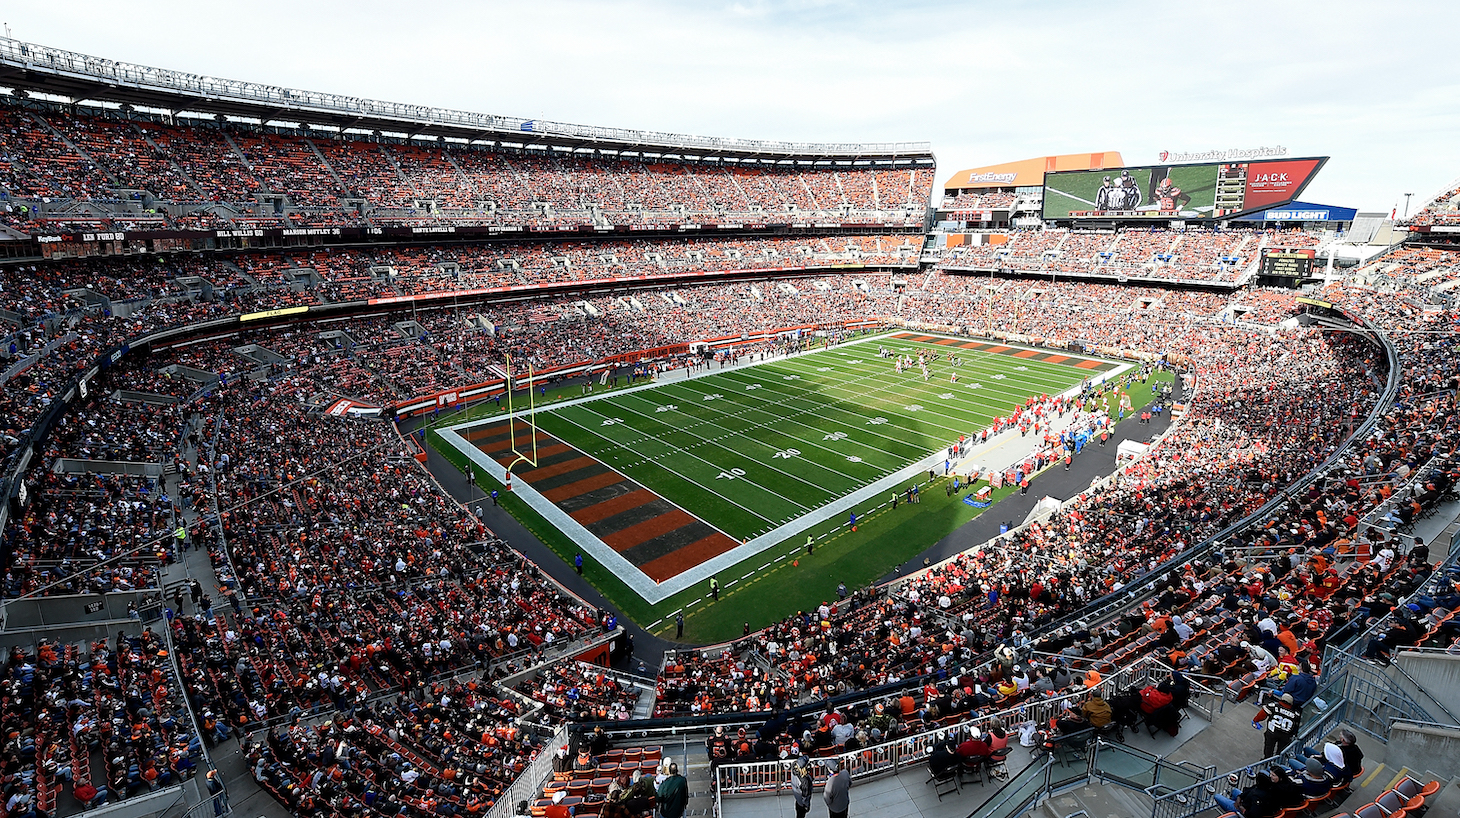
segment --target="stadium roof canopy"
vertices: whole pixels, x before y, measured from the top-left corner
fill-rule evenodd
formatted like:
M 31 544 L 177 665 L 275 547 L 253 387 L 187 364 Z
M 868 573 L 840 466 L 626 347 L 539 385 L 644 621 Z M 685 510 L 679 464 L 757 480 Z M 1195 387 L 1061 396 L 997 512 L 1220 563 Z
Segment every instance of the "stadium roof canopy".
M 438 137 L 513 147 L 566 149 L 635 156 L 755 164 L 863 163 L 934 164 L 929 142 L 853 143 L 806 143 L 709 137 L 569 124 L 537 119 L 515 118 L 375 100 L 211 77 L 115 61 L 0 37 L 0 85 L 59 97 L 69 101 L 126 104 L 174 112 L 189 112 L 270 122 L 298 123 L 345 131 L 398 133 L 410 137 Z
M 1045 172 L 1075 170 L 1095 170 L 1123 166 L 1124 162 L 1120 152 L 1106 151 L 1064 155 L 1040 157 L 958 171 L 944 185 L 945 190 L 961 190 L 987 188 L 1030 187 L 1043 185 Z

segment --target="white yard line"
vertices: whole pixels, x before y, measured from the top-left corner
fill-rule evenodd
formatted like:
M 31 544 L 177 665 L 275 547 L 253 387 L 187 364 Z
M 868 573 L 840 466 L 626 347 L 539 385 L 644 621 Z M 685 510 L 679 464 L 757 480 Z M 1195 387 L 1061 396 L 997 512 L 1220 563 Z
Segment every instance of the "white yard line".
M 719 438 L 706 438 L 696 433 L 671 425 L 628 406 L 622 401 L 616 405 L 628 412 L 668 427 L 668 431 L 683 431 L 694 436 L 704 443 L 719 448 L 738 458 L 745 458 L 746 454 L 721 443 Z M 772 465 L 757 463 L 772 471 L 820 491 L 825 491 L 825 487 L 782 470 Z M 725 470 L 726 466 L 712 463 L 684 448 L 659 438 L 655 438 L 660 443 L 698 460 L 718 470 Z M 809 508 L 746 476 L 738 478 L 765 491 L 805 510 Z M 722 427 L 729 437 L 736 434 Z M 757 441 L 753 441 L 758 445 L 763 445 Z
M 911 372 L 904 372 L 904 382 L 894 381 L 884 388 L 872 391 L 879 393 L 899 388 L 910 394 L 943 401 L 940 394 L 954 392 L 953 400 L 964 400 L 992 410 L 991 417 L 1008 410 L 997 404 L 986 402 L 978 397 L 984 394 L 994 393 L 1005 396 L 1010 403 L 1017 405 L 1030 396 L 1028 390 L 1013 390 L 1003 387 L 1003 380 L 994 380 L 991 375 L 1000 374 L 995 371 L 981 372 L 958 367 L 961 378 L 959 384 L 940 378 L 922 381 Z M 1013 382 L 1049 389 L 1063 390 L 1070 387 L 1066 383 L 1025 377 L 1024 373 L 1020 373 Z M 828 389 L 843 389 L 840 383 L 825 383 Z M 806 375 L 812 378 L 825 377 L 826 372 Z M 890 369 L 883 376 L 897 377 L 897 373 Z M 980 383 L 979 388 L 975 390 L 968 387 L 972 383 Z M 844 370 L 833 367 L 833 371 L 840 372 Z
M 827 435 L 826 430 L 801 422 L 797 417 L 839 408 L 833 405 L 820 404 L 804 409 L 798 409 L 788 414 L 779 414 L 761 406 L 748 405 L 740 402 L 739 395 L 730 401 L 742 408 L 741 412 L 729 413 L 735 417 L 743 417 L 746 413 L 755 412 L 772 417 L 772 421 L 756 424 L 752 428 L 764 428 L 807 445 L 820 449 L 841 458 L 847 457 L 847 453 L 830 448 L 815 441 L 787 431 L 772 428 L 771 423 L 778 421 L 800 426 L 816 434 Z M 895 453 L 861 441 L 855 441 L 861 449 L 870 449 L 890 457 L 898 463 L 906 462 L 908 456 Z M 776 401 L 754 394 L 745 396 L 765 401 L 767 405 L 781 405 L 792 400 L 810 400 L 801 396 L 790 396 L 784 401 Z M 921 448 L 911 443 L 875 433 L 868 430 L 867 434 L 914 448 L 921 454 Z
M 774 523 L 775 521 L 733 500 L 706 486 L 701 482 L 663 464 L 657 461 L 650 461 L 655 466 L 678 476 L 686 481 L 715 495 L 726 501 L 769 523 Z M 612 443 L 617 443 L 613 439 L 564 415 L 558 415 L 564 420 L 593 435 Z M 687 453 L 690 457 L 706 464 L 717 470 L 723 470 L 723 467 L 708 462 L 692 454 Z M 670 444 L 658 441 L 671 448 L 682 450 Z M 791 503 L 804 509 L 805 507 L 793 502 Z M 600 413 L 599 417 L 610 417 Z M 691 512 L 692 516 L 701 517 Z M 765 489 L 757 484 L 757 488 Z M 663 496 L 658 491 L 656 495 Z M 606 463 L 603 465 L 613 468 Z
M 699 418 L 686 412 L 681 412 L 684 416 L 696 418 L 697 422 L 690 427 L 680 426 L 672 427 L 675 431 L 687 430 L 693 426 L 711 425 L 727 434 L 709 440 L 718 444 L 718 440 L 728 437 L 743 437 L 750 442 L 771 452 L 773 459 L 776 452 L 785 451 L 775 444 L 759 440 L 748 434 L 755 429 L 761 429 L 791 439 L 802 445 L 820 449 L 844 459 L 846 455 L 773 428 L 769 422 L 755 424 L 744 430 L 731 429 L 716 421 Z M 798 462 L 808 463 L 822 470 L 852 481 L 860 481 L 857 477 L 839 471 L 811 458 L 801 458 Z M 741 413 L 722 413 L 719 417 L 742 417 Z M 751 407 L 746 407 L 746 411 L 764 411 Z M 817 486 L 825 491 L 825 486 Z

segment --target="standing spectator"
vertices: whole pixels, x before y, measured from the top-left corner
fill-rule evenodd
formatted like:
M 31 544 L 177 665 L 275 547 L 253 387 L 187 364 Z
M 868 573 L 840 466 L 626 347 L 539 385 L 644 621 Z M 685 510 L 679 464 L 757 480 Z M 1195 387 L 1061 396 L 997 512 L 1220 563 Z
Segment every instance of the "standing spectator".
M 793 772 L 793 794 L 796 812 L 796 818 L 805 818 L 810 808 L 813 789 L 809 760 L 806 756 L 801 756 L 796 760 Z
M 579 553 L 575 554 L 574 563 L 576 572 L 579 576 L 583 576 L 583 565 L 584 563 L 583 556 L 580 551 Z
M 215 816 L 221 816 L 228 811 L 228 803 L 226 790 L 216 769 L 208 770 L 205 777 L 208 793 L 212 796 Z
M 837 771 L 832 777 L 828 779 L 824 787 L 823 799 L 828 808 L 829 818 L 847 818 L 849 807 L 849 791 L 851 784 L 851 777 L 845 759 L 839 759 Z
M 1259 727 L 1265 719 L 1267 726 L 1264 736 L 1263 758 L 1270 758 L 1278 751 L 1287 747 L 1295 737 L 1301 718 L 1301 708 L 1294 705 L 1294 696 L 1290 693 L 1284 693 L 1278 698 L 1266 704 L 1253 719 L 1254 728 Z
M 669 763 L 669 775 L 659 786 L 656 793 L 660 814 L 664 818 L 682 818 L 686 808 L 688 797 L 687 780 L 679 773 L 679 769 L 676 763 Z

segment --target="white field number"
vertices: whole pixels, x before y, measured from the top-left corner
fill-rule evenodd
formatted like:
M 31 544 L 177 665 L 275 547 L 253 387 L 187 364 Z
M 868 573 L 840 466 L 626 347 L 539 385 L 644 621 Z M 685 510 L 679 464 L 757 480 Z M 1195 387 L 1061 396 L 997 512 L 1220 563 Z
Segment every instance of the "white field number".
M 734 479 L 745 476 L 746 472 L 742 469 L 738 468 L 733 468 L 727 471 L 721 471 L 716 477 L 716 479 Z

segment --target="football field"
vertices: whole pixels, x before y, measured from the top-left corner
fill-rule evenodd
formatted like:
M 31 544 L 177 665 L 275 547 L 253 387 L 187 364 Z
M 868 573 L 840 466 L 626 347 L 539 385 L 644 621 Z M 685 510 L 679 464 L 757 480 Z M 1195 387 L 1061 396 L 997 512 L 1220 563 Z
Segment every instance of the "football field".
M 653 490 L 737 540 L 755 538 L 950 445 L 962 435 L 975 433 L 1031 396 L 1060 393 L 1091 374 L 1091 370 L 897 339 L 877 344 L 857 344 L 754 366 L 718 370 L 707 376 L 666 384 L 651 390 L 623 393 L 538 414 L 538 426 Z M 916 364 L 898 375 L 892 359 L 878 357 L 879 345 L 900 354 L 940 356 L 930 363 L 927 380 Z M 963 363 L 957 367 L 945 357 L 952 350 Z
M 520 406 L 516 417 L 456 424 L 442 437 L 498 481 L 511 469 L 515 495 L 647 601 L 656 604 L 732 566 L 757 557 L 768 547 L 813 533 L 827 538 L 826 524 L 863 512 L 932 467 L 941 475 L 945 451 L 963 435 L 974 435 L 1031 398 L 1060 392 L 1125 369 L 1124 364 L 1077 355 L 959 338 L 899 332 L 761 363 L 748 362 L 682 379 L 614 390 L 537 409 L 535 434 Z M 896 372 L 896 356 L 914 359 L 912 365 Z M 916 359 L 927 360 L 926 376 Z

